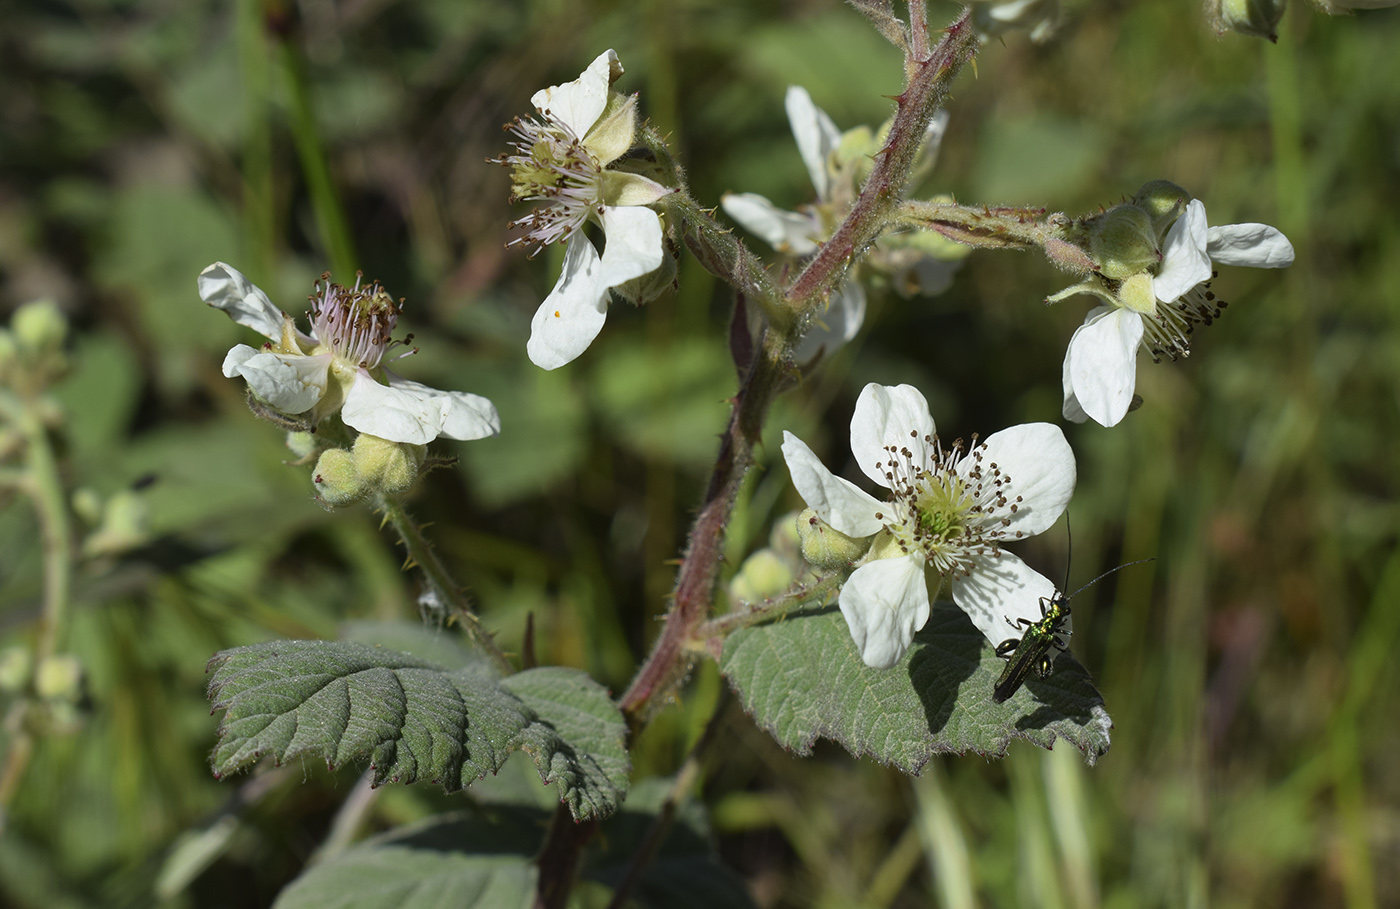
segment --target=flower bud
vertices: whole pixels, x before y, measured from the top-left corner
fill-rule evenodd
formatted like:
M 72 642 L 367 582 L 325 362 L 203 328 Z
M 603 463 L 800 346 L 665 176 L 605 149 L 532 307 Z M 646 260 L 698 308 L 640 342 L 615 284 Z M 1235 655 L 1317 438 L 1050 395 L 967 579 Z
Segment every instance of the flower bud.
M 317 498 L 326 508 L 350 505 L 368 493 L 368 486 L 355 468 L 351 451 L 340 448 L 334 448 L 323 452 L 317 462 L 313 475 Z
M 862 557 L 870 548 L 871 538 L 852 538 L 836 530 L 818 518 L 814 510 L 809 507 L 798 516 L 797 525 L 803 558 L 813 566 L 826 571 L 849 570 L 853 562 Z
M 1277 42 L 1277 27 L 1286 9 L 1287 0 L 1209 0 L 1207 8 L 1212 25 L 1218 34 L 1230 31 L 1249 36 L 1264 38 L 1272 42 Z
M 81 663 L 72 654 L 59 654 L 47 658 L 39 664 L 35 677 L 35 692 L 43 699 L 73 703 L 81 699 L 83 692 L 84 671 Z
M 1121 279 L 1144 272 L 1158 264 L 1162 258 L 1150 214 L 1132 203 L 1126 203 L 1115 206 L 1102 214 L 1088 220 L 1089 234 L 1089 253 L 1098 262 L 1100 274 L 1112 279 Z
M 57 352 L 62 346 L 68 330 L 67 320 L 55 304 L 49 301 L 38 301 L 22 305 L 12 316 L 11 327 L 15 340 L 21 349 L 30 354 L 45 355 Z
M 84 554 L 90 556 L 112 555 L 128 551 L 146 543 L 149 538 L 149 508 L 145 499 L 136 491 L 125 488 L 109 498 L 102 510 L 101 523 L 97 530 L 84 541 L 83 548 Z
M 1164 180 L 1155 180 L 1144 184 L 1133 198 L 1133 204 L 1145 211 L 1151 217 L 1154 231 L 1159 242 L 1164 239 L 1168 230 L 1181 214 L 1192 197 L 1187 191 L 1172 182 Z
M 408 489 L 416 479 L 427 454 L 427 446 L 389 441 L 363 432 L 356 438 L 351 455 L 353 467 L 368 491 L 372 491 L 387 495 L 395 495 Z
M 778 553 L 766 547 L 753 553 L 742 564 L 739 571 L 730 583 L 730 592 L 737 599 L 744 602 L 757 602 L 779 594 L 788 588 L 795 579 L 793 571 Z
M 10 646 L 0 652 L 0 692 L 9 693 L 16 693 L 22 690 L 28 682 L 33 663 L 32 654 L 26 646 Z

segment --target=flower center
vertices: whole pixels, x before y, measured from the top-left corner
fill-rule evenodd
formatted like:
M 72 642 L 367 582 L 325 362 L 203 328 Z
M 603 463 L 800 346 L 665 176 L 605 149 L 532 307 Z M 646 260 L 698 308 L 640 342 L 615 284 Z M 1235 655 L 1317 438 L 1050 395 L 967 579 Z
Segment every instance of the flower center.
M 396 301 L 376 282 L 362 288 L 362 275 L 358 273 L 354 287 L 350 288 L 331 282 L 329 273 L 324 273 L 315 285 L 317 293 L 310 297 L 312 304 L 311 322 L 319 342 L 329 348 L 336 357 L 370 370 L 378 365 L 384 353 L 393 343 L 390 337 L 401 311 L 401 301 Z
M 908 447 L 885 446 L 889 458 L 878 465 L 893 493 L 894 514 L 885 526 L 905 553 L 922 552 L 928 562 L 942 575 L 970 575 L 975 558 L 986 556 L 998 557 L 1003 540 L 1022 537 L 1021 531 L 1009 532 L 1010 516 L 1017 511 L 1022 498 L 1011 493 L 1011 477 L 994 462 L 986 462 L 986 447 L 973 436 L 970 450 L 964 455 L 962 439 L 956 440 L 945 450 L 936 435 L 923 437 L 926 460 L 920 464 Z
M 1142 345 L 1157 363 L 1165 356 L 1172 360 L 1190 356 L 1190 337 L 1198 324 L 1210 326 L 1228 305 L 1226 301 L 1219 300 L 1210 289 L 1211 280 L 1207 280 L 1195 286 L 1174 301 L 1160 301 L 1150 314 L 1144 314 L 1143 321 L 1145 327 Z M 1215 278 L 1219 272 L 1212 272 L 1211 279 Z
M 547 245 L 566 239 L 580 228 L 591 214 L 601 214 L 603 168 L 599 161 L 567 127 L 552 121 L 542 122 L 533 118 L 516 118 L 509 128 L 515 139 L 510 143 L 515 152 L 492 160 L 511 169 L 512 201 L 530 201 L 543 203 L 529 214 L 510 225 L 527 231 L 524 235 L 510 240 L 508 246 L 529 244 L 531 257 Z

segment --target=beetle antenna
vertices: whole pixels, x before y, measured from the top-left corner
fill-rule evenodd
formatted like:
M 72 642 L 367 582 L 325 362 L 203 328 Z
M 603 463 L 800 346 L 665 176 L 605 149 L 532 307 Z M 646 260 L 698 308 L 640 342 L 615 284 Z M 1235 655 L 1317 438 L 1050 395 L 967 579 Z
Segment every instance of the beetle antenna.
M 1085 589 L 1113 573 L 1124 568 L 1143 563 L 1155 560 L 1153 556 L 1120 565 L 1110 569 L 1099 576 L 1083 585 L 1073 593 L 1068 595 L 1063 599 L 1068 600 L 1076 596 Z

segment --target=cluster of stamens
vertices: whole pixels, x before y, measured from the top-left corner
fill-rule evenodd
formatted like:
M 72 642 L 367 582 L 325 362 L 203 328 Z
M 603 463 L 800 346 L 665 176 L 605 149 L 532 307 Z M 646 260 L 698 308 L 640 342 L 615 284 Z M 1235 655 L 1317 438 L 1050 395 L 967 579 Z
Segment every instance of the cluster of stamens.
M 597 159 L 564 124 L 518 117 L 505 128 L 516 138 L 509 143 L 516 152 L 492 160 L 511 169 L 511 200 L 543 203 L 529 214 L 509 225 L 526 231 L 523 235 L 508 241 L 507 246 L 530 245 L 529 256 L 534 256 L 543 247 L 566 239 L 582 227 L 591 214 L 601 215 L 602 181 L 603 169 Z
M 961 438 L 945 449 L 937 436 L 923 436 L 928 463 L 917 463 L 910 447 L 885 446 L 889 458 L 876 465 L 893 494 L 891 516 L 876 514 L 905 553 L 921 552 L 942 576 L 970 575 L 977 556 L 999 556 L 1002 541 L 1021 537 L 1023 532 L 1007 530 L 1023 498 L 1011 493 L 1012 478 L 994 462 L 985 462 L 986 446 L 973 434 L 969 451 L 965 455 Z M 957 470 L 969 458 L 972 462 L 969 468 Z M 917 432 L 911 430 L 910 437 L 918 439 Z
M 1226 301 L 1219 300 L 1210 289 L 1211 282 L 1207 280 L 1193 287 L 1174 301 L 1167 303 L 1158 300 L 1154 313 L 1143 320 L 1145 328 L 1142 344 L 1156 363 L 1164 356 L 1172 360 L 1190 356 L 1190 338 L 1197 324 L 1210 325 L 1228 305 Z M 1212 272 L 1212 280 L 1219 272 Z
M 412 339 L 411 335 L 402 342 L 393 341 L 391 335 L 401 311 L 403 300 L 395 301 L 377 281 L 363 286 L 363 274 L 358 272 L 355 284 L 352 289 L 330 282 L 330 273 L 323 273 L 315 286 L 317 292 L 309 297 L 312 305 L 310 316 L 317 339 L 342 359 L 363 368 L 372 369 L 378 365 L 386 351 L 397 344 L 408 344 Z

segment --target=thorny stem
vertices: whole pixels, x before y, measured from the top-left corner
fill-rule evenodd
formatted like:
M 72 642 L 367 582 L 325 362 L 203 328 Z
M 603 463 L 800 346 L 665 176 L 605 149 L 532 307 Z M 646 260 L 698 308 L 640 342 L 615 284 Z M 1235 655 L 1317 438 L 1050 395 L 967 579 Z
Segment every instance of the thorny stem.
M 697 635 L 713 603 L 725 533 L 739 488 L 754 459 L 753 453 L 770 405 L 789 375 L 791 351 L 801 337 L 802 317 L 822 306 L 856 255 L 872 243 L 897 206 L 928 123 L 960 69 L 976 53 L 977 41 L 966 12 L 944 31 L 942 39 L 925 60 L 908 63 L 909 84 L 897 100 L 898 109 L 883 150 L 847 218 L 787 290 L 786 305 L 795 318 L 771 320 L 750 363 L 744 368 L 715 464 L 689 538 L 662 632 L 619 702 L 632 738 L 684 678 L 697 647 Z M 596 821 L 572 823 L 563 805 L 557 810 L 538 861 L 540 870 L 535 909 L 561 909 L 567 901 L 584 847 L 597 828 Z M 706 264 L 716 274 L 742 275 L 747 269 L 738 258 Z M 692 251 L 703 257 L 708 251 L 687 236 Z M 747 282 L 735 284 L 741 291 L 749 289 Z
M 31 402 L 23 402 L 5 392 L 0 405 L 24 438 L 27 463 L 24 480 L 19 486 L 30 496 L 39 521 L 43 552 L 44 595 L 34 662 L 36 669 L 58 651 L 69 606 L 73 558 L 71 527 L 62 482 L 43 419 Z M 3 722 L 11 738 L 0 774 L 0 829 L 4 823 L 4 813 L 18 789 L 34 747 L 34 738 L 26 723 L 32 700 L 26 697 L 17 700 Z
M 382 496 L 375 504 L 395 530 L 403 543 L 407 554 L 406 564 L 416 564 L 423 573 L 430 587 L 461 623 L 464 631 L 474 644 L 491 659 L 495 668 L 503 674 L 513 674 L 515 669 L 473 612 L 469 601 L 462 588 L 451 576 L 400 501 L 390 496 Z

